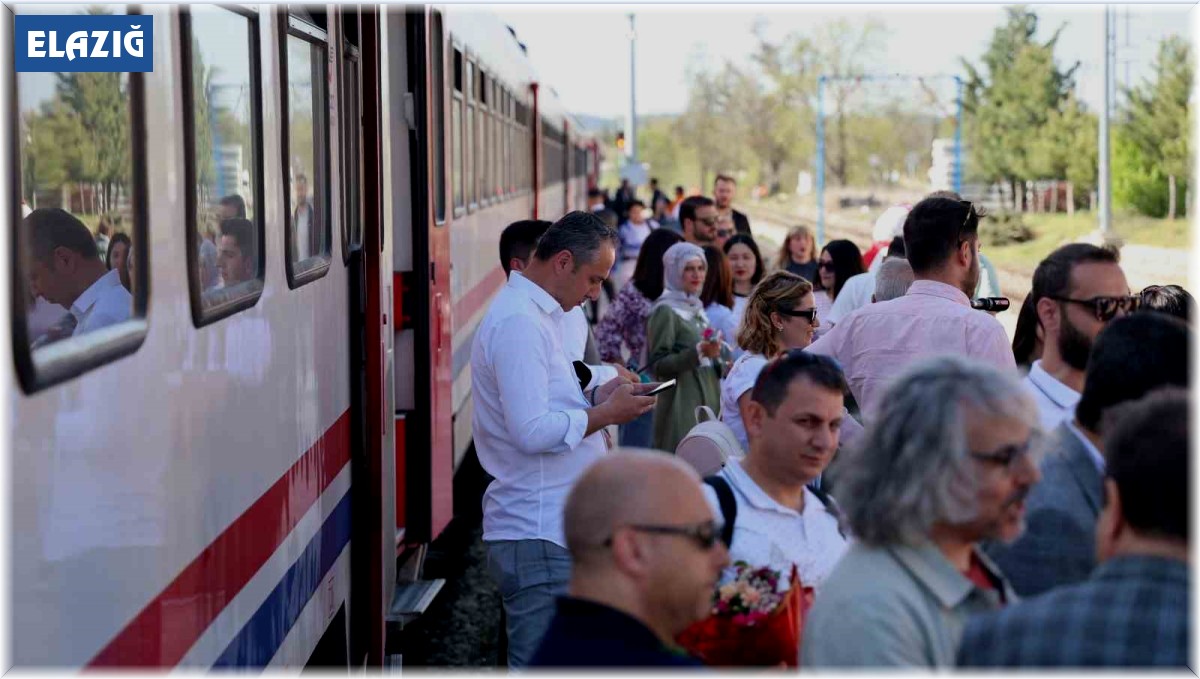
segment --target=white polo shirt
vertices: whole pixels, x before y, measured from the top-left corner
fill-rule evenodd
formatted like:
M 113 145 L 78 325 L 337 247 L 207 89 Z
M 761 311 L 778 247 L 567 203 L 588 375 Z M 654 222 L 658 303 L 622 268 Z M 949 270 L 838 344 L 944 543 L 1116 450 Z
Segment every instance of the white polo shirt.
M 743 561 L 755 567 L 768 566 L 788 578 L 794 563 L 804 585 L 819 589 L 850 544 L 839 532 L 836 519 L 812 492 L 805 488 L 803 513 L 781 505 L 766 494 L 743 470 L 739 461 L 731 460 L 718 475 L 724 478 L 732 488 L 737 504 L 737 511 L 730 554 L 731 562 Z M 716 515 L 721 516 L 720 504 L 715 491 L 705 483 L 703 490 Z
M 1050 432 L 1065 420 L 1071 419 L 1074 415 L 1075 409 L 1081 397 L 1080 393 L 1072 389 L 1052 376 L 1042 368 L 1042 362 L 1039 358 L 1032 365 L 1028 374 L 1023 380 L 1024 385 L 1034 398 L 1037 405 L 1041 426 L 1045 432 Z
M 80 295 L 71 306 L 70 311 L 77 321 L 72 336 L 78 336 L 111 325 L 129 320 L 132 314 L 132 296 L 121 283 L 118 270 L 109 271 L 99 278 Z

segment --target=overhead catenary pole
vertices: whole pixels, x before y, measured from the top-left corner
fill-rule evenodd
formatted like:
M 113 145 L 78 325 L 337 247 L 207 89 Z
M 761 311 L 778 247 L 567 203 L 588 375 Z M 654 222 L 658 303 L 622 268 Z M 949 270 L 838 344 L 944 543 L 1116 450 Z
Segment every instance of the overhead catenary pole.
M 637 120 L 636 97 L 636 43 L 635 14 L 629 13 L 630 30 L 629 34 L 630 44 L 630 101 L 626 135 L 626 152 L 630 166 L 638 163 L 637 147 Z
M 1104 9 L 1103 72 L 1103 103 L 1100 114 L 1098 149 L 1098 161 L 1099 227 L 1101 234 L 1107 238 L 1111 233 L 1111 212 L 1110 117 L 1113 100 L 1113 84 L 1114 70 L 1113 57 L 1115 38 L 1113 11 L 1112 6 L 1106 5 Z

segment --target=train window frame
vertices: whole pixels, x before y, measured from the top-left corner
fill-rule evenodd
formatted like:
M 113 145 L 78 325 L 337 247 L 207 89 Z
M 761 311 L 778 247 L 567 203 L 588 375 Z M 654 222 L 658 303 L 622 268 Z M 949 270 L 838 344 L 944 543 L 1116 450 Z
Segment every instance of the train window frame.
M 500 167 L 503 156 L 500 144 L 500 127 L 501 123 L 500 110 L 500 95 L 501 89 L 497 81 L 493 79 L 491 86 L 490 99 L 493 103 L 489 134 L 490 154 L 492 161 L 490 169 L 490 194 L 497 203 L 503 199 L 502 183 L 501 179 L 502 173 Z
M 432 148 L 430 152 L 433 162 L 432 172 L 434 197 L 432 208 L 435 227 L 446 225 L 447 206 L 452 204 L 447 195 L 446 130 L 446 102 L 447 96 L 446 60 L 447 43 L 444 38 L 444 25 L 441 12 L 435 10 L 431 12 L 431 33 L 430 40 L 433 59 L 430 65 L 431 95 L 430 107 L 432 122 Z
M 479 210 L 478 191 L 478 175 L 476 165 L 475 141 L 476 137 L 475 129 L 477 114 L 475 80 L 478 76 L 478 69 L 474 55 L 468 51 L 464 51 L 464 79 L 463 83 L 464 105 L 463 134 L 464 162 L 464 197 L 468 214 Z
M 253 127 L 251 138 L 254 152 L 253 187 L 257 209 L 253 221 L 258 243 L 256 285 L 250 286 L 246 293 L 224 303 L 205 305 L 199 267 L 187 266 L 188 287 L 193 323 L 197 328 L 211 324 L 256 305 L 265 286 L 266 262 L 264 204 L 266 200 L 263 119 L 263 89 L 261 43 L 261 17 L 256 11 L 238 6 L 212 4 L 214 8 L 229 11 L 249 21 L 250 56 L 251 120 Z M 180 77 L 183 100 L 182 120 L 184 163 L 185 246 L 189 263 L 198 261 L 197 245 L 193 236 L 197 231 L 196 162 L 194 105 L 194 84 L 192 80 L 192 53 L 191 6 L 178 6 L 180 50 Z
M 465 77 L 465 56 L 462 46 L 455 42 L 451 42 L 451 55 L 453 75 L 451 86 L 450 146 L 451 164 L 451 201 L 453 217 L 458 218 L 466 213 L 466 201 L 463 132 L 466 104 L 463 92 Z M 454 171 L 457 167 L 457 178 Z M 454 119 L 457 112 L 457 121 Z M 457 195 L 453 194 L 457 190 Z
M 329 32 L 292 13 L 291 6 L 281 5 L 277 11 L 279 22 L 280 110 L 281 164 L 284 205 L 284 268 L 289 289 L 297 289 L 324 277 L 330 269 L 332 258 L 332 210 L 333 194 L 331 176 L 331 98 L 329 94 L 329 63 L 331 48 Z M 322 205 L 323 227 L 325 231 L 324 251 L 294 262 L 291 255 L 293 238 L 292 209 L 288 179 L 290 172 L 290 142 L 291 124 L 286 83 L 289 71 L 288 56 L 289 37 L 295 37 L 324 51 L 321 61 L 321 78 L 322 95 L 314 101 L 314 120 L 314 129 L 319 129 L 320 148 L 314 148 L 314 171 L 321 171 L 319 184 L 316 176 L 309 184 L 314 187 L 312 195 L 317 196 L 318 184 L 324 188 L 325 198 Z M 316 264 L 297 272 L 297 265 L 312 260 L 321 260 Z
M 338 13 L 343 24 L 341 57 L 338 66 L 341 111 L 339 117 L 340 178 L 342 203 L 341 235 L 343 264 L 348 266 L 352 253 L 363 249 L 365 218 L 361 187 L 361 180 L 364 174 L 362 163 L 361 115 L 362 69 L 360 48 L 348 39 L 345 29 L 346 20 L 358 21 L 358 14 L 352 7 L 349 11 L 343 10 Z M 347 64 L 354 64 L 354 97 L 350 96 L 347 73 Z M 356 200 L 350 200 L 352 191 Z
M 130 136 L 130 204 L 133 236 L 143 246 L 135 249 L 137 265 L 134 272 L 133 306 L 129 320 L 41 348 L 36 360 L 30 347 L 26 304 L 29 282 L 22 254 L 27 246 L 22 228 L 11 228 L 9 264 L 11 273 L 10 306 L 12 313 L 10 329 L 17 383 L 24 394 L 31 395 L 113 363 L 138 351 L 148 334 L 150 290 L 149 201 L 147 146 L 147 105 L 145 73 L 128 73 Z M 20 207 L 23 188 L 21 182 L 20 111 L 17 74 L 13 68 L 5 69 L 4 91 L 9 97 L 9 104 L 2 107 L 10 145 L 9 167 L 10 175 L 9 190 L 12 225 L 19 225 L 24 218 Z M 15 35 L 15 8 L 10 5 L 3 20 L 9 35 Z M 145 14 L 138 6 L 124 6 L 130 15 Z
M 486 189 L 488 178 L 489 153 L 485 143 L 487 122 L 490 115 L 489 104 L 487 96 L 487 82 L 491 79 L 481 65 L 475 85 L 478 116 L 476 121 L 475 138 L 478 180 L 480 187 L 478 202 L 482 208 L 490 205 L 491 201 Z

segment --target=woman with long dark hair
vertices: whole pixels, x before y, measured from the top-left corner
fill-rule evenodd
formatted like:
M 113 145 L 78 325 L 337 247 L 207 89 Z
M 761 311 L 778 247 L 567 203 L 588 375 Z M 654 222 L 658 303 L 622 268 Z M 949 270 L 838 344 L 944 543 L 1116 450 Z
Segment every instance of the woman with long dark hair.
M 755 240 L 749 234 L 735 234 L 726 241 L 723 247 L 724 252 L 729 262 L 733 281 L 734 306 L 732 307 L 735 319 L 739 324 L 749 296 L 754 287 L 763 277 L 766 271 L 761 253 Z
M 861 250 L 852 242 L 844 239 L 829 241 L 822 250 L 818 262 L 819 266 L 817 280 L 813 281 L 815 292 L 816 307 L 820 316 L 827 319 L 833 304 L 845 283 L 853 276 L 864 272 Z M 832 327 L 833 323 L 827 323 L 816 332 L 818 338 Z
M 711 327 L 721 332 L 722 340 L 732 348 L 736 346 L 737 322 L 733 313 L 732 275 L 726 257 L 718 247 L 710 245 L 703 248 L 707 264 L 707 271 L 704 284 L 700 294 L 700 298 L 710 322 Z M 734 358 L 740 353 L 735 350 Z
M 131 290 L 130 278 L 128 264 L 128 258 L 131 245 L 131 239 L 127 234 L 120 232 L 111 236 L 105 258 L 105 265 L 108 270 L 118 269 L 121 283 L 127 290 Z

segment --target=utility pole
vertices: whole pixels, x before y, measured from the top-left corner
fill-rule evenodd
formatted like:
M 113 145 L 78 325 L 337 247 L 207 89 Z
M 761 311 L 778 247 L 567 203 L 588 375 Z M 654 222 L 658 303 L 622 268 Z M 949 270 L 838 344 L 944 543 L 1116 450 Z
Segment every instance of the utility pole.
M 638 161 L 637 146 L 636 77 L 636 40 L 635 15 L 630 12 L 629 17 L 630 30 L 629 34 L 630 44 L 630 102 L 628 120 L 628 126 L 626 132 L 626 151 L 629 164 L 636 165 Z
M 1111 237 L 1111 190 L 1110 141 L 1110 118 L 1113 101 L 1114 80 L 1115 20 L 1113 9 L 1109 4 L 1104 6 L 1103 77 L 1103 102 L 1099 124 L 1098 157 L 1099 165 L 1098 181 L 1099 204 L 1099 229 L 1102 236 L 1107 240 Z

